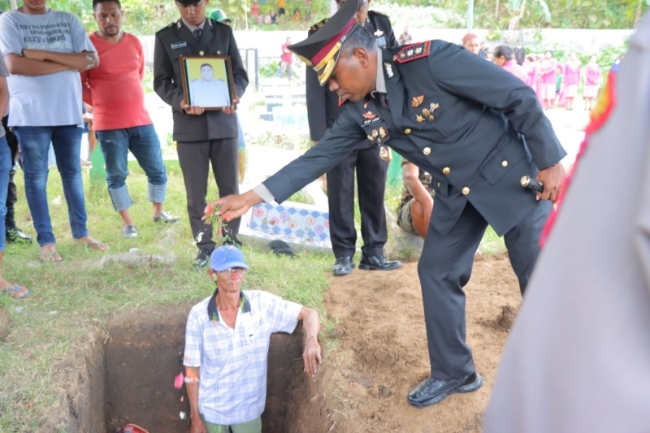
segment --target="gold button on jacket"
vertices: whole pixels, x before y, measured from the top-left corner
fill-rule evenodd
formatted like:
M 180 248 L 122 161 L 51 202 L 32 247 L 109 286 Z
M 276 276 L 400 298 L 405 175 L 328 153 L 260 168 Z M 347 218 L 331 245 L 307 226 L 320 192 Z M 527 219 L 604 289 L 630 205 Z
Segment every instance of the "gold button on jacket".
M 424 155 L 429 155 L 431 153 L 431 149 L 429 147 L 425 147 L 423 150 Z
M 464 187 L 462 190 L 462 192 L 464 195 L 468 195 L 470 193 L 470 189 L 468 187 Z
M 501 165 L 503 166 L 501 167 L 505 167 L 504 168 L 508 166 L 508 161 L 504 160 Z
M 442 171 L 444 173 L 442 174 L 448 175 L 450 172 L 451 171 L 449 167 L 444 167 Z
M 406 128 L 404 131 L 404 134 L 408 135 L 409 134 L 410 134 L 412 130 L 410 128 Z

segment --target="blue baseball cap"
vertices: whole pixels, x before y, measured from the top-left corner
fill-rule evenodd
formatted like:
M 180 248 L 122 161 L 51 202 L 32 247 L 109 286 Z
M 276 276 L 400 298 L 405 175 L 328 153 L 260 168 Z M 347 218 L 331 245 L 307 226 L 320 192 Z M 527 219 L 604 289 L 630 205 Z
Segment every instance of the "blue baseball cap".
M 246 264 L 244 255 L 242 251 L 236 247 L 231 245 L 224 245 L 214 250 L 211 255 L 210 262 L 210 268 L 215 271 L 222 272 L 230 268 L 243 268 L 248 270 L 250 269 Z

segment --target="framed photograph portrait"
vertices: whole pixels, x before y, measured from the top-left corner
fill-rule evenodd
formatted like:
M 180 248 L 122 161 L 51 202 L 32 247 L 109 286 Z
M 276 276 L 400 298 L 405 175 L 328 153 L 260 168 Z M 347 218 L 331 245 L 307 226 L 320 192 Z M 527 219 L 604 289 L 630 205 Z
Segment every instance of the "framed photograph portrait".
M 218 110 L 232 105 L 235 98 L 231 62 L 229 57 L 215 56 L 180 56 L 183 81 L 183 89 L 186 103 L 192 106 L 200 107 L 206 110 Z

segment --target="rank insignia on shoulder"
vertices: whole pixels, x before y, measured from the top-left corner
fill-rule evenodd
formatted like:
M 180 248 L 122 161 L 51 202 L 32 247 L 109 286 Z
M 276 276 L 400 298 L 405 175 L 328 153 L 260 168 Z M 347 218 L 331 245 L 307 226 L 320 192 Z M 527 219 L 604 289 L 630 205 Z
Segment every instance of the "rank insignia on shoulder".
M 394 73 L 392 69 L 392 65 L 389 63 L 384 63 L 384 65 L 388 78 L 392 78 L 394 75 Z
M 394 58 L 398 63 L 403 63 L 420 58 L 428 56 L 430 51 L 430 41 L 424 42 L 404 47 L 398 52 Z
M 327 18 L 315 24 L 313 24 L 310 28 L 310 30 L 315 32 L 316 31 L 320 28 L 327 22 L 329 18 Z

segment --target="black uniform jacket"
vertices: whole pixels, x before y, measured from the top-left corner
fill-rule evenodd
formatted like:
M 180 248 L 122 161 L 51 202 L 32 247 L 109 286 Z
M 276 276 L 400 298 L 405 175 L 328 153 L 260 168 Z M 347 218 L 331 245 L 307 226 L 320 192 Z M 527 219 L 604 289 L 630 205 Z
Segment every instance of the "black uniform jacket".
M 510 73 L 456 45 L 441 41 L 429 41 L 401 48 L 383 50 L 378 72 L 384 74 L 390 111 L 384 108 L 372 97 L 356 103 L 348 102 L 336 122 L 319 143 L 263 183 L 279 203 L 334 166 L 356 147 L 364 137 L 373 137 L 392 148 L 404 157 L 432 175 L 432 185 L 437 195 L 430 224 L 440 233 L 445 234 L 453 227 L 468 201 L 476 208 L 499 235 L 504 235 L 537 205 L 535 193 L 521 187 L 520 178 L 525 175 L 535 177 L 538 170 L 554 165 L 566 155 L 532 89 Z
M 323 137 L 327 129 L 332 126 L 340 114 L 343 110 L 343 106 L 339 106 L 339 99 L 336 93 L 330 91 L 327 85 L 320 86 L 317 75 L 313 68 L 306 68 L 306 96 L 311 140 L 316 141 L 320 141 Z M 377 43 L 380 48 L 391 48 L 399 46 L 394 34 L 392 26 L 388 17 L 384 15 L 373 11 L 369 11 L 365 28 L 375 35 Z M 311 27 L 308 34 L 311 35 L 328 20 L 326 19 Z M 376 146 L 366 140 L 359 148 L 367 148 Z
M 224 114 L 220 111 L 208 111 L 198 116 L 186 114 L 179 106 L 185 98 L 183 93 L 180 56 L 196 56 L 200 55 L 213 56 L 230 56 L 234 80 L 235 95 L 241 98 L 248 84 L 248 77 L 240 56 L 231 27 L 206 18 L 201 41 L 197 40 L 190 30 L 180 19 L 156 33 L 154 57 L 154 89 L 161 98 L 172 107 L 174 123 L 173 136 L 176 141 L 186 142 L 237 137 L 237 121 L 235 115 Z

